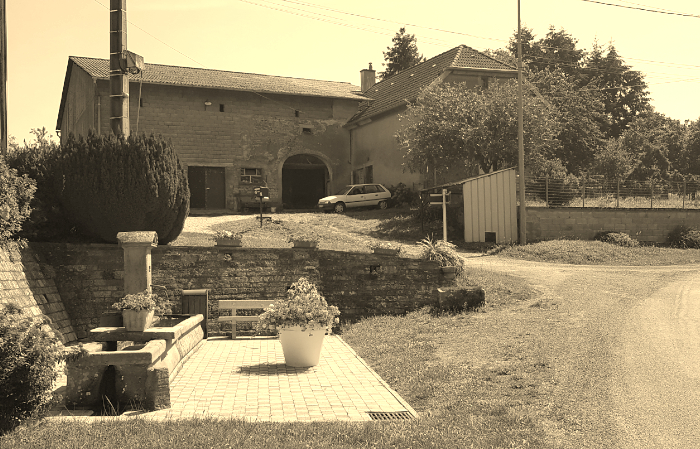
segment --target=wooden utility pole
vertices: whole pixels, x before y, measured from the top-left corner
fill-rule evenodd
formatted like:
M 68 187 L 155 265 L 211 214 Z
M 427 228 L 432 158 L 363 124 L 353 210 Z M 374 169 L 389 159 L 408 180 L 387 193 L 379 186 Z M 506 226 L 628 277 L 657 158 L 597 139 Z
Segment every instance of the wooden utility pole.
M 2 54 L 0 58 L 0 153 L 5 157 L 8 152 L 8 140 L 7 117 L 7 40 L 6 17 L 6 0 L 0 0 L 0 50 Z
M 518 137 L 518 160 L 519 182 L 519 242 L 522 246 L 526 244 L 526 222 L 527 218 L 525 200 L 525 182 L 524 159 L 523 117 L 523 96 L 522 57 L 521 27 L 520 8 L 520 0 L 518 0 L 518 37 L 517 41 L 518 59 Z
M 129 84 L 128 75 L 123 64 L 127 47 L 126 18 L 126 0 L 110 0 L 110 126 L 115 135 L 122 134 L 126 136 L 130 135 L 129 120 Z

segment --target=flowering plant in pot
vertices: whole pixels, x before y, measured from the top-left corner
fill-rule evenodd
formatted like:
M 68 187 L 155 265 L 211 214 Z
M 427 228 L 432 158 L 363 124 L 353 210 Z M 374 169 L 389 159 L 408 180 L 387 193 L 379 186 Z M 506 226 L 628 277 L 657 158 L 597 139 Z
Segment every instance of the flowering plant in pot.
M 215 238 L 217 246 L 241 246 L 242 234 L 240 233 L 224 230 L 220 230 L 215 233 Z
M 148 290 L 132 294 L 127 294 L 119 301 L 112 304 L 112 308 L 122 311 L 124 326 L 130 331 L 142 331 L 150 327 L 155 314 L 161 315 L 170 312 L 171 303 L 167 300 L 162 300 L 159 296 L 148 291 Z
M 395 255 L 399 255 L 402 249 L 400 244 L 389 242 L 380 241 L 374 243 L 370 245 L 370 249 L 376 254 Z
M 260 316 L 255 329 L 259 332 L 269 329 L 278 331 L 287 365 L 298 367 L 318 365 L 325 333 L 337 323 L 340 312 L 336 306 L 328 305 L 325 299 L 317 290 L 316 286 L 303 276 L 287 290 L 286 297 L 278 300 L 268 306 Z

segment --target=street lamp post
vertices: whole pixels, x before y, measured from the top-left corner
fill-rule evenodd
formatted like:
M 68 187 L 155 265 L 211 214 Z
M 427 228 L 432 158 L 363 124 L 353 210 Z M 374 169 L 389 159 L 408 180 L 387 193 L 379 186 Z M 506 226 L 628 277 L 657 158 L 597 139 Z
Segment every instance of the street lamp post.
M 524 156 L 523 127 L 523 98 L 522 59 L 521 25 L 520 10 L 520 0 L 518 0 L 518 35 L 517 40 L 518 62 L 518 112 L 518 160 L 519 182 L 519 200 L 520 204 L 519 209 L 519 240 L 521 245 L 526 244 L 526 224 L 525 189 Z

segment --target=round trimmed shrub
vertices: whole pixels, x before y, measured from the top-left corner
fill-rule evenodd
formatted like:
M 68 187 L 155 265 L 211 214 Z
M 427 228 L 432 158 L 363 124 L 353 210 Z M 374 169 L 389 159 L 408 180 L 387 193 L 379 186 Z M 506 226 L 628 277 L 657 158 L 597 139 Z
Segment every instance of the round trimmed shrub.
M 668 239 L 671 246 L 677 248 L 696 248 L 700 249 L 700 229 L 693 227 L 689 227 L 681 224 L 669 233 Z
M 0 242 L 4 242 L 11 239 L 15 234 L 21 230 L 22 224 L 31 214 L 31 208 L 30 204 L 34 195 L 36 188 L 36 182 L 25 175 L 22 176 L 18 175 L 17 170 L 10 168 L 6 163 L 3 157 L 0 156 Z
M 609 231 L 600 232 L 595 235 L 594 239 L 604 242 L 624 247 L 635 247 L 639 246 L 639 241 L 630 237 L 628 234 L 620 232 Z
M 35 417 L 42 413 L 50 403 L 52 398 L 52 386 L 58 375 L 56 368 L 58 363 L 64 359 L 63 347 L 50 328 L 48 318 L 28 316 L 13 304 L 0 305 L 0 433 L 10 431 L 27 419 Z
M 68 219 L 85 234 L 92 235 L 105 242 L 116 243 L 117 233 L 132 231 L 156 231 L 160 244 L 166 244 L 176 239 L 182 231 L 189 212 L 190 193 L 185 173 L 171 144 L 159 136 L 111 136 L 98 135 L 91 131 L 86 138 L 70 136 L 62 147 L 58 162 L 62 206 Z

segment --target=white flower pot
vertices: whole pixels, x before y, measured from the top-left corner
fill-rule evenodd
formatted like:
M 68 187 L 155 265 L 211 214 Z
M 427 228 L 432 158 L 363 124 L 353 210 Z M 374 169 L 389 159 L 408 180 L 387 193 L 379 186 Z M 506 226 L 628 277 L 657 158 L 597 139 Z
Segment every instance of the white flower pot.
M 133 331 L 142 332 L 150 327 L 154 316 L 154 310 L 142 310 L 138 311 L 129 309 L 122 310 L 123 324 L 127 331 Z
M 326 327 L 308 327 L 303 331 L 301 326 L 292 326 L 278 329 L 278 333 L 282 346 L 286 364 L 292 367 L 308 367 L 318 365 L 324 337 L 326 332 Z

